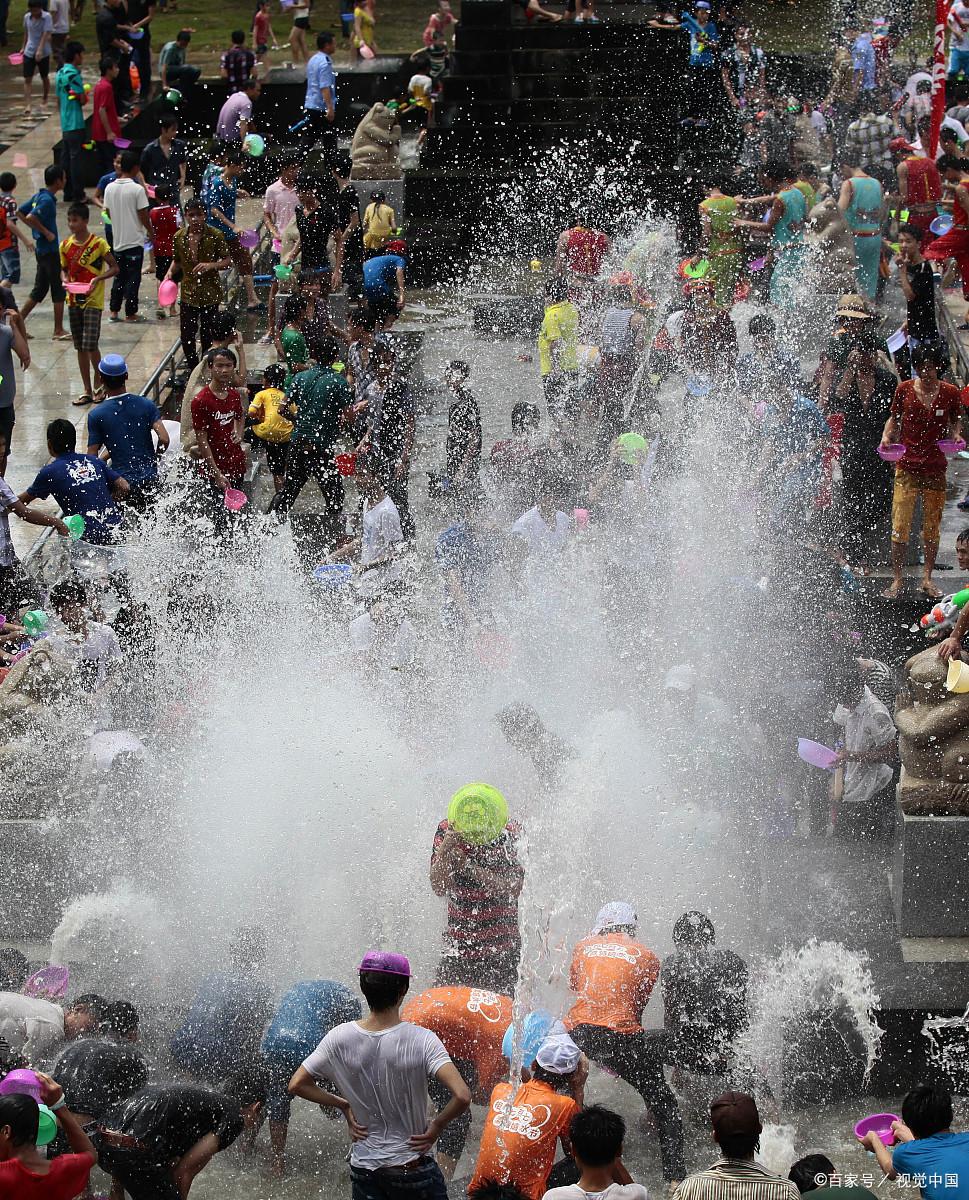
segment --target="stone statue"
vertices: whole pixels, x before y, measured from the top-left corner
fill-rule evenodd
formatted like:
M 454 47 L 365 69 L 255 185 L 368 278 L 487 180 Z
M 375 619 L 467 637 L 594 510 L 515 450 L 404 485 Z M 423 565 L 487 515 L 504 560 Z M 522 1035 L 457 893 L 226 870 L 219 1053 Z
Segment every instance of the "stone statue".
M 379 102 L 370 109 L 357 126 L 351 145 L 352 166 L 351 179 L 389 180 L 401 178 L 402 173 L 399 158 L 401 130 L 396 111 Z
M 895 719 L 899 734 L 899 750 L 903 767 L 898 792 L 901 808 L 907 815 L 969 815 L 969 694 L 949 693 L 945 687 L 948 666 L 939 658 L 935 647 L 930 647 L 909 659 L 905 665 L 907 679 L 896 703 Z

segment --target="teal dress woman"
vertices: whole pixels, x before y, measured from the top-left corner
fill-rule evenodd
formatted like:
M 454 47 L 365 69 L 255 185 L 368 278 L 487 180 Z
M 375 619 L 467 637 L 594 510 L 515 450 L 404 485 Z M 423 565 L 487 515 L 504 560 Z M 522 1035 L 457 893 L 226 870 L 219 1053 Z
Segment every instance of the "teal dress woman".
M 853 234 L 856 262 L 856 275 L 859 292 L 872 300 L 876 298 L 882 242 L 881 233 L 881 218 L 884 198 L 881 184 L 865 172 L 861 167 L 854 166 L 850 168 L 851 173 L 843 182 L 839 196 L 838 206 Z
M 803 193 L 792 185 L 777 193 L 768 223 L 772 232 L 773 254 L 774 263 L 770 286 L 770 297 L 773 304 L 784 309 L 793 309 L 797 301 L 797 287 L 803 282 L 806 251 L 804 240 L 804 226 L 806 215 L 806 201 Z

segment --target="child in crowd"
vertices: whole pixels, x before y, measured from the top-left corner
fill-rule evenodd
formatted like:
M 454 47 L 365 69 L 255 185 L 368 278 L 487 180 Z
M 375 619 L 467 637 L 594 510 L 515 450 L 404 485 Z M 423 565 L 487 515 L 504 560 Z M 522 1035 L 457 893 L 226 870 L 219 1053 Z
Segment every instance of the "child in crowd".
M 384 192 L 376 191 L 371 194 L 371 201 L 365 208 L 363 219 L 363 239 L 365 251 L 371 256 L 380 252 L 394 233 L 397 225 L 396 211 L 387 203 Z
M 271 44 L 273 49 L 277 48 L 277 40 L 271 24 L 269 0 L 260 0 L 253 22 L 252 31 L 256 54 L 262 56 L 266 54 Z
M 569 1128 L 569 1137 L 575 1162 L 582 1174 L 577 1183 L 551 1189 L 545 1193 L 545 1200 L 585 1200 L 589 1196 L 608 1196 L 609 1200 L 648 1200 L 645 1187 L 632 1182 L 622 1162 L 622 1156 L 626 1125 L 621 1116 L 600 1105 L 592 1105 L 585 1108 L 574 1117 Z
M 23 242 L 29 249 L 32 245 L 32 240 L 22 232 L 18 222 L 18 206 L 13 194 L 17 186 L 17 178 L 10 172 L 2 172 L 0 176 L 0 205 L 6 216 L 6 229 L 11 239 L 8 245 L 0 250 L 0 286 L 10 287 L 20 283 L 21 273 L 20 254 L 18 240 Z
M 395 560 L 404 543 L 399 511 L 385 489 L 365 452 L 358 450 L 355 471 L 356 481 L 364 498 L 361 535 L 339 546 L 329 557 L 330 562 L 345 561 L 358 556 L 364 578 L 359 590 L 365 595 L 374 595 L 383 585 L 399 579 L 399 564 Z
M 102 209 L 102 217 L 104 228 L 104 235 L 109 247 L 113 250 L 113 237 L 110 216 L 104 207 L 105 193 L 107 186 L 117 178 L 120 167 L 121 151 L 117 151 L 114 156 L 112 170 L 106 173 L 100 177 L 95 189 L 95 201 Z
M 68 291 L 67 298 L 69 326 L 77 356 L 83 392 L 72 404 L 82 406 L 93 402 L 100 356 L 99 343 L 104 304 L 104 281 L 118 275 L 118 266 L 105 239 L 89 230 L 90 209 L 86 203 L 76 202 L 67 210 L 70 235 L 60 243 L 60 262 L 64 284 L 87 285 L 87 292 Z
M 220 72 L 227 85 L 227 90 L 230 95 L 245 89 L 255 70 L 255 54 L 245 46 L 246 36 L 244 30 L 234 30 L 231 35 L 231 48 L 221 56 Z
M 171 266 L 174 255 L 174 237 L 181 224 L 181 216 L 176 200 L 175 189 L 169 185 L 161 185 L 156 190 L 156 203 L 149 212 L 149 218 L 152 228 L 152 238 L 154 249 L 155 275 L 159 283 L 164 280 Z M 159 320 L 175 315 L 175 301 L 171 305 L 158 307 L 156 315 Z
M 268 365 L 263 373 L 263 389 L 257 393 L 248 409 L 249 416 L 256 419 L 251 431 L 265 447 L 267 465 L 273 477 L 274 487 L 278 493 L 284 481 L 288 448 L 294 424 L 280 412 L 280 406 L 287 403 L 283 387 L 287 377 L 286 367 L 280 363 Z

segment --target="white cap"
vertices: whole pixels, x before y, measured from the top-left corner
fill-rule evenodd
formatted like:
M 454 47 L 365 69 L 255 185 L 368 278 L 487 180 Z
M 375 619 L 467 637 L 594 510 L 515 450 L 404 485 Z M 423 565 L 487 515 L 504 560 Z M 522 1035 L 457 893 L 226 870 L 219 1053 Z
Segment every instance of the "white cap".
M 633 925 L 637 924 L 637 915 L 633 907 L 625 902 L 610 902 L 603 906 L 598 913 L 592 930 L 593 934 L 599 934 L 605 929 L 616 926 Z
M 581 1050 L 567 1034 L 556 1034 L 545 1039 L 537 1052 L 535 1061 L 544 1069 L 554 1074 L 565 1075 L 574 1071 L 580 1063 Z
M 693 691 L 696 687 L 696 672 L 691 664 L 678 664 L 667 671 L 664 681 L 664 688 L 685 692 Z

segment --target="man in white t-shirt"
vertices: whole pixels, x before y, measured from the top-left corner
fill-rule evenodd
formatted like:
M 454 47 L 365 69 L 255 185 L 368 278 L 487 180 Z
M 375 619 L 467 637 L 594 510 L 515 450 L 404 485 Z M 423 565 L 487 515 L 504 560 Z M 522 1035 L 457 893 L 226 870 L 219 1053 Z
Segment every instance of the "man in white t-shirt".
M 125 307 L 125 320 L 131 323 L 142 322 L 146 319 L 138 315 L 138 296 L 142 274 L 145 240 L 151 237 L 152 230 L 148 215 L 149 201 L 145 188 L 136 176 L 139 171 L 139 154 L 130 150 L 121 152 L 118 177 L 106 186 L 104 193 L 104 207 L 110 218 L 113 240 L 113 252 L 120 271 L 112 283 L 109 305 L 111 322 L 119 322 L 122 300 Z
M 544 553 L 561 550 L 565 545 L 568 538 L 570 524 L 569 517 L 563 512 L 557 509 L 555 498 L 550 489 L 544 487 L 535 506 L 516 520 L 511 529 L 512 534 L 522 538 L 526 541 L 531 554 Z
M 370 951 L 359 965 L 360 986 L 370 1011 L 362 1020 L 344 1023 L 331 1030 L 297 1070 L 289 1084 L 289 1093 L 343 1113 L 352 1139 L 350 1164 L 353 1200 L 371 1200 L 376 1184 L 384 1200 L 411 1200 L 417 1194 L 424 1200 L 447 1200 L 446 1182 L 430 1151 L 445 1127 L 470 1106 L 470 1091 L 436 1034 L 400 1019 L 400 1007 L 408 990 L 411 973 L 408 959 L 401 954 Z M 434 1078 L 451 1092 L 451 1100 L 433 1119 L 428 1120 L 428 1081 Z M 322 1081 L 332 1082 L 341 1094 L 334 1094 L 320 1085 Z
M 568 1135 L 575 1163 L 581 1172 L 578 1183 L 552 1188 L 545 1192 L 544 1200 L 647 1200 L 647 1190 L 641 1185 L 633 1183 L 622 1161 L 623 1144 L 626 1130 L 625 1122 L 620 1115 L 600 1105 L 592 1105 L 584 1108 L 573 1117 L 568 1129 Z
M 0 1038 L 6 1042 L 15 1055 L 23 1055 L 33 1067 L 40 1067 L 62 1041 L 72 1040 L 95 1031 L 105 1014 L 106 1006 L 99 996 L 80 996 L 69 1009 L 65 1010 L 49 1001 L 13 992 L 0 992 Z

